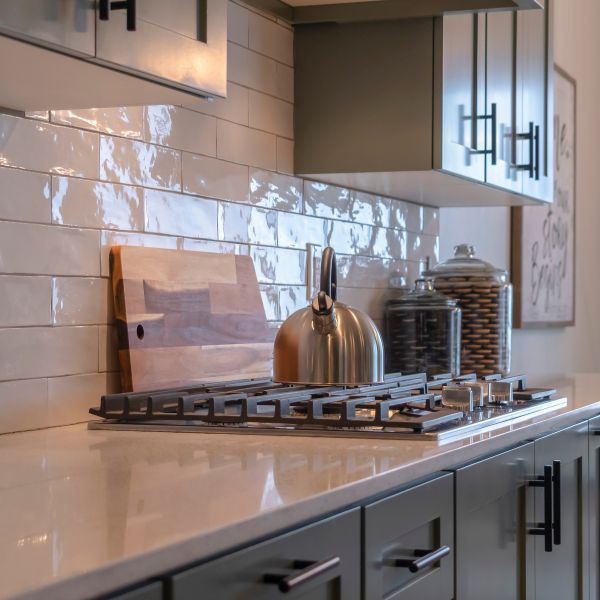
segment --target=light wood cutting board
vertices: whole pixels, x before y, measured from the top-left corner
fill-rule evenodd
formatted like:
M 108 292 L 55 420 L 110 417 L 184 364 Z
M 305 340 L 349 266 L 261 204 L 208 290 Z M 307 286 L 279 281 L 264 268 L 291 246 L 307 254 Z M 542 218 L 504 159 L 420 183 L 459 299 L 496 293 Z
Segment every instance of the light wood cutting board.
M 268 327 L 253 263 L 251 257 L 127 246 L 118 246 L 111 249 L 110 265 L 119 343 L 119 356 L 123 391 L 143 391 L 188 385 L 199 382 L 271 376 L 274 330 Z

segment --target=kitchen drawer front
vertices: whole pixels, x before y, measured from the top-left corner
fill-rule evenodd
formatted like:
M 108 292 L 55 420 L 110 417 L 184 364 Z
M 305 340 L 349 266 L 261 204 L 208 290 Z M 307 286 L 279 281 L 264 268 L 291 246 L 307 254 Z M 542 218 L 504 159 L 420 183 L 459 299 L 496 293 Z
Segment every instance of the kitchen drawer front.
M 527 484 L 534 472 L 534 444 L 530 443 L 457 469 L 455 475 L 456 495 L 456 600 L 480 600 L 490 596 L 497 600 L 524 600 L 533 598 L 534 578 L 534 537 L 527 534 L 528 525 L 534 521 L 534 489 Z
M 55 48 L 64 49 L 79 54 L 93 56 L 95 51 L 95 13 L 93 3 L 86 0 L 0 0 L 0 32 L 20 39 Z
M 256 545 L 174 575 L 167 582 L 167 599 L 172 600 L 240 600 L 244 599 L 267 600 L 285 597 L 290 599 L 317 600 L 360 600 L 360 508 L 350 511 Z M 294 561 L 318 562 L 333 559 L 332 566 L 300 583 L 284 594 L 280 591 L 278 583 L 265 582 L 265 575 L 292 575 L 299 572 L 294 569 Z
M 389 600 L 452 600 L 454 593 L 454 561 L 453 550 L 454 525 L 453 474 L 448 474 L 364 507 L 364 599 L 371 600 L 385 598 Z M 451 550 L 441 560 L 415 573 L 405 566 L 396 566 L 396 559 L 414 559 L 414 550 L 430 551 L 446 546 Z
M 173 0 L 167 3 L 162 0 L 146 0 L 137 2 L 136 31 L 127 30 L 126 11 L 110 11 L 108 20 L 97 19 L 96 59 L 133 73 L 193 92 L 204 92 L 211 95 L 226 96 L 227 54 L 227 3 L 223 0 Z
M 113 596 L 109 596 L 109 600 L 163 600 L 163 587 L 161 582 L 155 582 L 134 590 Z

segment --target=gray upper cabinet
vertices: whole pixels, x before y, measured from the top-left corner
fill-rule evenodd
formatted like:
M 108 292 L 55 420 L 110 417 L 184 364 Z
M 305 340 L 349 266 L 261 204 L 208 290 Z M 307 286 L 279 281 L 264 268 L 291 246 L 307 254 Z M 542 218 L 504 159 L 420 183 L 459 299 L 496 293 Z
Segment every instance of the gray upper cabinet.
M 128 29 L 127 10 L 109 11 L 108 20 L 101 19 L 98 11 L 96 55 L 98 59 L 132 72 L 160 80 L 174 86 L 194 91 L 198 90 L 220 96 L 226 96 L 227 10 L 227 2 L 220 0 L 139 0 L 137 4 L 135 18 L 135 31 Z
M 594 600 L 600 600 L 600 485 L 600 417 L 589 420 L 589 466 L 588 470 L 589 478 L 589 511 L 590 553 L 589 567 L 590 571 L 590 598 Z
M 0 5 L 0 32 L 17 38 L 84 55 L 93 56 L 95 51 L 95 28 L 94 24 L 95 14 L 93 3 L 88 0 L 1 0 Z

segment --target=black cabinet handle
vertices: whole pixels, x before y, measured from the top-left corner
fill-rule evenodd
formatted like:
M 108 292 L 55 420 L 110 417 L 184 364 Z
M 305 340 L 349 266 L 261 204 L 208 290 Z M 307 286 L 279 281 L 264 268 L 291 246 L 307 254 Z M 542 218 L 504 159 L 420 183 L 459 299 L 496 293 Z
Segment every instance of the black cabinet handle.
M 543 487 L 544 491 L 544 521 L 535 527 L 528 530 L 528 533 L 532 535 L 544 535 L 544 548 L 546 552 L 551 552 L 553 540 L 552 532 L 553 534 L 552 489 L 553 481 L 552 466 L 546 465 L 544 468 L 544 475 L 528 482 L 528 485 L 532 487 Z
M 516 139 L 528 141 L 529 149 L 529 162 L 521 164 L 514 164 L 513 168 L 517 170 L 529 171 L 529 177 L 539 180 L 539 164 L 540 160 L 539 155 L 539 125 L 534 126 L 534 122 L 530 122 L 528 132 L 515 134 Z
M 491 120 L 491 149 L 478 150 L 476 142 L 474 142 L 474 148 L 470 150 L 470 154 L 481 154 L 485 155 L 490 154 L 491 158 L 491 165 L 497 165 L 497 104 L 492 102 L 491 107 L 490 114 L 480 115 L 476 117 L 479 120 Z
M 450 547 L 445 545 L 433 550 L 415 550 L 414 554 L 418 558 L 398 558 L 393 561 L 395 566 L 408 568 L 412 573 L 416 573 L 429 566 L 440 561 L 444 557 L 450 553 Z
M 109 12 L 115 10 L 126 10 L 127 31 L 136 31 L 136 0 L 99 0 L 99 20 L 109 20 Z
M 270 584 L 277 584 L 279 589 L 283 593 L 287 593 L 293 590 L 326 572 L 338 566 L 341 562 L 340 557 L 334 556 L 317 562 L 296 560 L 293 564 L 294 569 L 300 569 L 299 571 L 288 576 L 277 574 L 264 574 L 263 581 Z
M 600 430 L 593 430 L 591 431 L 592 435 L 596 436 L 600 436 Z
M 555 460 L 552 467 L 553 473 L 552 479 L 553 483 L 553 541 L 555 545 L 561 545 L 561 461 Z

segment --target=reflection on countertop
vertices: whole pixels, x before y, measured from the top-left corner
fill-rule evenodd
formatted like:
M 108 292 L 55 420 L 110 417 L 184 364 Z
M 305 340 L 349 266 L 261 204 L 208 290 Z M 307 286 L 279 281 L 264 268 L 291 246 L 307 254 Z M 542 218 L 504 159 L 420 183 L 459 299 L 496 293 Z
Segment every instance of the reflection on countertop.
M 67 598 L 87 598 L 223 551 L 345 507 L 430 474 L 551 430 L 600 413 L 600 375 L 584 374 L 543 383 L 557 388 L 568 399 L 565 408 L 442 446 L 434 442 L 361 439 L 293 437 L 220 434 L 89 431 L 82 425 L 0 436 L 0 579 L 0 599 L 32 591 L 24 597 Z

